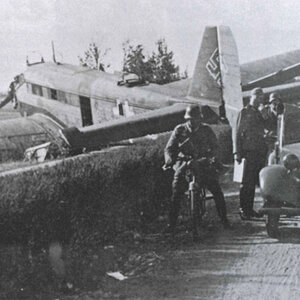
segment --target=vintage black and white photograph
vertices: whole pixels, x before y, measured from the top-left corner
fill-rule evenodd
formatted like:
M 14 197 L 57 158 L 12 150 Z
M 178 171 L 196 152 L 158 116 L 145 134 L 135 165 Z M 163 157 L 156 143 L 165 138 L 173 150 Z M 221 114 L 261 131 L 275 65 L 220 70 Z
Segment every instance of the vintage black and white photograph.
M 200 300 L 287 300 L 300 299 L 300 2 L 296 0 L 70 0 L 1 0 L 0 5 L 0 241 L 0 300 L 146 300 L 151 299 Z

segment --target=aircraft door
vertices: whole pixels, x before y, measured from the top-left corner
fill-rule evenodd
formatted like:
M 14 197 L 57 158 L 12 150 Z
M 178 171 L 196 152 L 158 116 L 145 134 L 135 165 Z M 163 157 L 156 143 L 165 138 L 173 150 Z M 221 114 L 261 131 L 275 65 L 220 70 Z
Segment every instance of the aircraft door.
M 93 125 L 92 115 L 91 110 L 91 103 L 90 98 L 85 97 L 81 96 L 80 97 L 80 107 L 82 119 L 82 125 L 83 127 Z

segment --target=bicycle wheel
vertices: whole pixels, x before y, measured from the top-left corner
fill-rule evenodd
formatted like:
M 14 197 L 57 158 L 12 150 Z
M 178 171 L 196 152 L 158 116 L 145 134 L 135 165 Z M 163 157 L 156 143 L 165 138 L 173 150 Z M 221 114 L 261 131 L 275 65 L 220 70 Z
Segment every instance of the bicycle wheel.
M 202 217 L 205 215 L 206 211 L 206 193 L 205 188 L 201 188 L 199 196 L 198 195 L 199 207 L 200 221 L 202 221 Z
M 192 230 L 193 240 L 196 241 L 199 239 L 200 228 L 201 220 L 200 209 L 199 204 L 199 195 L 193 190 L 191 191 L 189 191 L 190 209 L 191 215 L 191 220 Z

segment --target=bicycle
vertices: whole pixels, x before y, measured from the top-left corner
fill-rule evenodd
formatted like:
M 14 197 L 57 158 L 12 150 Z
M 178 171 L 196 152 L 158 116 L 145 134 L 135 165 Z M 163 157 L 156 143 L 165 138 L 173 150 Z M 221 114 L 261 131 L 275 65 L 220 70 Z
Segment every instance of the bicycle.
M 188 191 L 187 189 L 188 196 L 188 200 L 189 214 L 192 231 L 193 240 L 196 241 L 199 239 L 199 233 L 202 223 L 202 219 L 206 212 L 206 200 L 213 199 L 213 196 L 206 196 L 206 189 L 204 184 L 202 184 L 200 179 L 195 171 L 195 167 L 201 167 L 212 165 L 212 161 L 205 158 L 202 158 L 198 160 L 188 159 L 184 161 L 186 169 L 185 172 L 185 177 L 188 183 Z M 164 171 L 172 168 L 170 167 L 162 166 Z

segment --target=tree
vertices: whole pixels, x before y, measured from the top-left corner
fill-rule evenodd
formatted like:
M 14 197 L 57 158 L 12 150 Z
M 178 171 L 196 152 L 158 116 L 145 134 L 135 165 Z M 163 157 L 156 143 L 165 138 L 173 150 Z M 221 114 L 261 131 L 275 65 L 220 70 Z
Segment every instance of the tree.
M 131 45 L 129 40 L 128 40 L 123 43 L 124 60 L 123 58 L 123 72 L 128 73 L 132 73 L 136 74 L 139 78 L 140 81 L 149 81 L 153 78 L 153 74 L 152 70 L 151 63 L 145 59 L 145 56 L 143 52 L 144 50 L 143 45 L 139 44 L 135 46 Z
M 80 65 L 90 67 L 88 68 L 104 71 L 110 66 L 109 64 L 105 65 L 104 60 L 106 56 L 110 50 L 110 48 L 106 48 L 103 52 L 98 45 L 97 47 L 96 42 L 93 42 L 89 44 L 89 49 L 84 52 L 84 56 L 82 57 L 78 56 L 80 63 Z
M 180 78 L 179 71 L 179 66 L 175 66 L 173 58 L 173 53 L 172 51 L 168 51 L 168 48 L 164 39 L 161 39 L 156 42 L 157 48 L 157 53 L 153 52 L 152 57 L 151 59 L 155 62 L 155 66 L 153 74 L 156 83 L 160 84 L 164 84 L 170 82 L 181 79 Z
M 180 79 L 184 79 L 188 78 L 188 67 L 186 67 L 185 71 L 181 74 Z
M 147 81 L 160 84 L 164 84 L 176 80 L 180 80 L 179 71 L 179 66 L 175 66 L 173 59 L 173 52 L 168 50 L 166 43 L 164 39 L 161 39 L 156 42 L 157 48 L 157 53 L 152 51 L 152 55 L 146 58 L 144 54 L 144 49 L 143 45 L 139 44 L 135 46 L 131 45 L 129 40 L 125 41 L 123 44 L 124 59 L 123 62 L 123 72 L 129 73 L 133 73 L 137 75 L 141 81 Z

